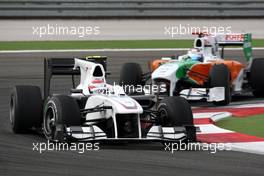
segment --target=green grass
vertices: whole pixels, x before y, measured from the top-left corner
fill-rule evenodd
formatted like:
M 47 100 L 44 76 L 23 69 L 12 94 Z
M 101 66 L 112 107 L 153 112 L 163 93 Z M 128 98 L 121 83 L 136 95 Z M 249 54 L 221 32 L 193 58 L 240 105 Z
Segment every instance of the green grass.
M 244 118 L 233 117 L 224 119 L 216 123 L 216 125 L 225 129 L 226 129 L 242 133 L 260 137 L 264 137 L 264 114 L 260 115 L 252 116 Z
M 190 40 L 119 40 L 121 41 L 118 40 L 114 41 L 42 41 L 10 42 L 0 42 L 0 50 L 33 50 L 42 49 L 46 50 L 53 49 L 98 49 L 107 48 L 111 49 L 116 48 L 120 48 L 124 49 L 129 48 L 133 49 L 140 48 L 188 48 L 192 46 L 192 41 Z
M 254 46 L 252 47 L 264 47 L 264 39 L 253 39 L 252 45 Z
M 193 40 L 114 40 L 112 41 L 28 41 L 22 42 L 24 41 L 4 42 L 0 42 L 0 50 L 38 50 L 61 49 L 99 49 L 106 48 L 111 49 L 116 48 L 120 48 L 124 49 L 129 48 L 133 49 L 144 48 L 191 48 L 193 43 Z M 253 41 L 253 47 L 264 47 L 264 39 L 256 39 L 254 40 Z

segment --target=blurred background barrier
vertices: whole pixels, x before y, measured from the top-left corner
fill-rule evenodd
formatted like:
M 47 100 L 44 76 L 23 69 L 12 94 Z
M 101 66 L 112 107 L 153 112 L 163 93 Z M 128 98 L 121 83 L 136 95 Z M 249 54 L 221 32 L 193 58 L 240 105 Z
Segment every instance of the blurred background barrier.
M 264 17 L 264 0 L 183 0 L 0 0 L 0 18 L 191 18 L 195 17 L 206 18 L 253 18 Z

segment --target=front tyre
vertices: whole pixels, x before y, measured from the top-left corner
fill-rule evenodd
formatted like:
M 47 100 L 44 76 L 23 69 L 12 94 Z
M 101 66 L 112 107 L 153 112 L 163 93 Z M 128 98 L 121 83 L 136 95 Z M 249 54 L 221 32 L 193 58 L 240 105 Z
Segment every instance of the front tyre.
M 122 67 L 121 69 L 120 76 L 119 84 L 122 86 L 123 86 L 124 91 L 128 94 L 132 95 L 133 94 L 142 94 L 142 92 L 137 92 L 136 90 L 137 86 L 143 86 L 143 74 L 141 66 L 137 63 L 125 63 Z
M 120 85 L 134 85 L 132 86 L 142 85 L 142 74 L 143 74 L 141 66 L 137 63 L 126 63 L 122 66 L 120 74 Z
M 160 117 L 161 125 L 165 127 L 183 126 L 188 125 L 193 125 L 193 116 L 191 108 L 187 101 L 182 97 L 167 97 L 163 99 L 158 106 L 158 111 L 160 115 Z
M 45 106 L 44 111 L 43 128 L 44 134 L 48 140 L 54 141 L 58 141 L 62 142 L 66 139 L 65 136 L 66 128 L 70 126 L 80 126 L 82 121 L 81 120 L 81 116 L 79 107 L 76 101 L 72 97 L 64 95 L 57 95 L 52 97 L 51 97 L 47 102 Z
M 161 126 L 166 127 L 185 127 L 186 133 L 186 137 L 187 137 L 183 142 L 185 143 L 192 142 L 196 141 L 196 130 L 194 126 L 193 120 L 193 116 L 191 108 L 187 101 L 187 100 L 182 97 L 167 97 L 162 100 L 158 106 L 158 111 L 160 115 L 160 118 Z
M 209 82 L 210 88 L 217 87 L 224 87 L 225 89 L 225 98 L 223 101 L 213 102 L 216 105 L 224 106 L 229 104 L 231 100 L 231 95 L 230 78 L 230 72 L 227 66 L 223 64 L 216 64 L 214 65 L 213 65 L 210 71 L 209 76 Z

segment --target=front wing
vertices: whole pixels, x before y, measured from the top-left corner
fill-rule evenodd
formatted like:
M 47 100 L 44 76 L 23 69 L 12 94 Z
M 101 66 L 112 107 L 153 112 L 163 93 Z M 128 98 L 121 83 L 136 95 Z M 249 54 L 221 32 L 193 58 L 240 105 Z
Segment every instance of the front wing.
M 112 138 L 108 138 L 106 134 L 99 127 L 95 125 L 90 125 L 92 126 L 75 126 L 67 127 L 66 130 L 66 135 L 67 139 L 79 141 L 176 141 L 187 140 L 191 142 L 197 141 L 196 140 L 196 132 L 200 131 L 198 127 L 193 126 L 173 127 L 152 126 L 145 137 L 131 138 L 117 138 L 119 137 Z
M 183 97 L 188 100 L 200 100 L 205 99 L 209 102 L 217 101 L 215 102 L 217 102 L 225 100 L 225 88 L 223 87 L 215 87 L 211 88 L 195 88 L 185 89 L 180 92 L 180 96 Z

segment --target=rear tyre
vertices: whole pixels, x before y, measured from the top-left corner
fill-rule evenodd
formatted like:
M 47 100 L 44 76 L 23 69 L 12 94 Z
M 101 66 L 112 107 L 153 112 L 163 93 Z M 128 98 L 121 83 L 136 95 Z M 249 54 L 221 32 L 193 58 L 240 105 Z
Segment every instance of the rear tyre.
M 47 101 L 47 102 L 44 109 L 43 130 L 45 135 L 48 140 L 54 141 L 58 141 L 62 142 L 65 141 L 65 133 L 66 127 L 73 126 L 80 126 L 82 122 L 82 120 L 79 107 L 76 101 L 72 97 L 65 95 L 57 95 L 52 97 Z
M 264 97 L 264 64 L 264 58 L 257 58 L 259 59 L 254 59 L 251 66 L 250 75 L 250 79 L 251 85 L 253 89 L 253 95 L 256 97 Z
M 182 97 L 167 97 L 163 99 L 158 106 L 158 112 L 160 113 L 160 117 L 161 125 L 165 127 L 181 126 L 188 125 L 193 125 L 193 116 L 191 108 L 187 101 Z
M 132 88 L 136 88 L 136 86 L 141 85 L 143 85 L 143 80 L 142 75 L 143 73 L 140 65 L 136 63 L 126 63 L 122 66 L 120 74 L 120 79 L 119 83 L 121 86 L 125 86 L 127 87 L 123 87 L 125 92 L 128 94 L 136 94 L 134 93 Z
M 26 133 L 30 129 L 33 127 L 41 127 L 42 119 L 42 109 L 43 101 L 41 95 L 41 91 L 39 87 L 35 86 L 26 86 L 22 85 L 20 86 L 15 86 L 12 91 L 11 93 L 10 106 L 10 122 L 12 126 L 12 129 L 14 133 Z
M 225 89 L 225 100 L 217 102 L 212 102 L 216 105 L 225 106 L 223 105 L 228 105 L 231 101 L 231 95 L 230 78 L 230 72 L 227 66 L 223 64 L 217 64 L 213 65 L 210 71 L 209 76 L 209 84 L 211 88 L 216 87 L 224 87 Z

